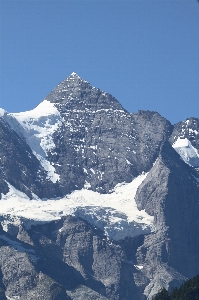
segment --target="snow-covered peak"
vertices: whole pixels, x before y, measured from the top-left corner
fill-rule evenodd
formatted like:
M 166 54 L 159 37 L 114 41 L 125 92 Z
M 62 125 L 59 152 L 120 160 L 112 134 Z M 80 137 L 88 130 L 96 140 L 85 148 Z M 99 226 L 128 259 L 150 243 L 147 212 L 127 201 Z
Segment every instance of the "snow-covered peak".
M 180 138 L 180 136 L 172 146 L 181 157 L 184 161 L 186 163 L 194 167 L 199 167 L 199 154 L 196 148 L 193 147 L 190 141 L 186 138 Z

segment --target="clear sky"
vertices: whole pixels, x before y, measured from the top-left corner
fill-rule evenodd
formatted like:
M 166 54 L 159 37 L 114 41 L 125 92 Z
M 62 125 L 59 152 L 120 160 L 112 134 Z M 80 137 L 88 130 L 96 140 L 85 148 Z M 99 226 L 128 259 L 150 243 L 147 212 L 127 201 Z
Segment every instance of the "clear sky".
M 110 93 L 118 99 L 125 109 L 132 113 L 141 110 L 155 110 L 174 123 L 189 117 L 199 117 L 199 2 L 195 0 L 85 0 L 78 1 L 74 0 L 44 0 L 0 0 L 0 106 L 9 112 L 16 112 L 29 110 L 37 106 L 58 83 L 70 75 L 73 71 L 96 87 Z

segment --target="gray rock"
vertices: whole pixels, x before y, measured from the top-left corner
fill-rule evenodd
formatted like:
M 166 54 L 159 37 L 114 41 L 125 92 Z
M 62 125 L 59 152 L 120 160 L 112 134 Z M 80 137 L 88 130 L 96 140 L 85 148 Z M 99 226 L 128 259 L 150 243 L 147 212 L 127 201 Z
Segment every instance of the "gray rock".
M 63 121 L 63 126 L 54 135 L 54 142 L 56 147 L 52 152 L 48 154 L 48 159 L 55 164 L 56 171 L 60 176 L 60 188 L 63 189 L 63 193 L 67 193 L 75 189 L 79 189 L 83 187 L 86 180 L 90 185 L 92 190 L 102 193 L 108 193 L 119 182 L 129 182 L 136 176 L 144 171 L 148 171 L 151 167 L 158 155 L 161 143 L 169 137 L 172 127 L 168 121 L 155 112 L 141 111 L 137 114 L 131 114 L 124 110 L 117 100 L 109 94 L 91 86 L 89 83 L 82 80 L 77 74 L 73 74 L 58 85 L 46 98 L 50 102 L 54 103 L 61 114 Z
M 143 245 L 138 248 L 137 255 L 137 261 L 139 265 L 143 265 L 143 274 L 150 280 L 150 284 L 145 288 L 145 294 L 150 298 L 164 286 L 167 289 L 181 284 L 186 278 L 190 278 L 199 273 L 199 263 L 198 259 L 199 247 L 199 241 L 197 237 L 199 230 L 199 223 L 198 219 L 199 207 L 197 199 L 199 198 L 199 186 L 196 180 L 193 180 L 193 174 L 194 170 L 183 162 L 175 151 L 168 142 L 165 142 L 162 147 L 160 155 L 155 164 L 145 179 L 140 186 L 136 195 L 136 199 L 139 209 L 145 209 L 149 214 L 154 216 L 155 221 L 156 233 L 145 236 Z
M 67 291 L 68 295 L 72 298 L 70 299 L 79 300 L 105 300 L 109 299 L 105 297 L 87 287 L 83 285 L 80 285 L 75 289 L 71 291 Z
M 27 232 L 36 246 L 40 248 L 45 257 L 56 257 L 56 259 L 73 268 L 81 274 L 82 282 L 90 289 L 98 293 L 104 297 L 110 299 L 142 299 L 141 293 L 134 283 L 132 272 L 135 268 L 132 264 L 128 262 L 124 249 L 120 244 L 107 239 L 100 230 L 91 226 L 85 221 L 70 216 L 58 221 L 54 221 L 48 224 L 36 226 L 34 226 Z M 84 293 L 82 289 L 71 287 L 69 295 L 72 297 L 80 297 L 81 293 Z M 97 297 L 93 291 L 90 296 Z

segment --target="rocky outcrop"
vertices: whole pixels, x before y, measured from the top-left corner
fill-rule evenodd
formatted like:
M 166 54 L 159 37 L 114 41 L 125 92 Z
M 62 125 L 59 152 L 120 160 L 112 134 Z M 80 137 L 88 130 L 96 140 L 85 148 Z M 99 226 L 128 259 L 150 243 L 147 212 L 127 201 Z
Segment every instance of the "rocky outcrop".
M 0 270 L 1 278 L 3 282 L 3 288 L 1 288 L 1 292 L 5 294 L 6 298 L 4 299 L 14 299 L 14 298 L 27 300 L 32 299 L 54 299 L 67 300 L 71 299 L 66 293 L 65 289 L 59 284 L 40 270 L 37 263 L 40 258 L 36 249 L 25 244 L 20 242 L 11 236 L 4 232 L 4 233 L 0 235 Z
M 139 273 L 126 253 L 123 243 L 117 243 L 104 236 L 100 230 L 91 226 L 85 221 L 69 216 L 65 218 L 43 225 L 34 226 L 25 233 L 25 229 L 20 231 L 20 240 L 15 238 L 7 233 L 2 231 L 0 237 L 0 267 L 2 274 L 3 287 L 1 291 L 5 291 L 6 297 L 19 297 L 19 299 L 86 299 L 81 297 L 87 293 L 92 297 L 87 299 L 118 299 L 124 300 L 133 299 L 144 299 L 140 291 L 136 286 L 133 279 L 133 273 Z M 27 234 L 29 237 L 29 242 L 27 239 Z
M 28 232 L 36 245 L 39 244 L 46 256 L 56 256 L 66 264 L 76 269 L 80 273 L 84 280 L 86 285 L 91 289 L 96 291 L 109 299 L 131 299 L 132 295 L 134 295 L 134 299 L 141 299 L 133 280 L 132 271 L 135 267 L 127 261 L 125 253 L 122 246 L 120 244 L 108 239 L 102 233 L 99 229 L 93 227 L 84 221 L 73 217 L 68 217 L 59 221 L 36 227 L 32 230 Z M 43 233 L 38 235 L 33 231 L 38 231 Z
M 197 236 L 199 229 L 199 224 L 197 216 L 199 212 L 199 207 L 197 199 L 199 198 L 199 186 L 197 181 L 194 176 L 194 170 L 183 162 L 177 153 L 172 148 L 167 141 L 163 145 L 158 159 L 146 178 L 142 183 L 139 188 L 136 196 L 136 200 L 139 208 L 144 209 L 150 214 L 154 216 L 156 232 L 145 237 L 143 245 L 139 247 L 136 255 L 138 263 L 143 265 L 142 273 L 150 280 L 150 284 L 145 288 L 145 294 L 150 297 L 157 292 L 163 286 L 167 289 L 181 284 L 186 278 L 190 278 L 198 274 L 199 268 L 198 258 L 199 248 L 199 242 Z

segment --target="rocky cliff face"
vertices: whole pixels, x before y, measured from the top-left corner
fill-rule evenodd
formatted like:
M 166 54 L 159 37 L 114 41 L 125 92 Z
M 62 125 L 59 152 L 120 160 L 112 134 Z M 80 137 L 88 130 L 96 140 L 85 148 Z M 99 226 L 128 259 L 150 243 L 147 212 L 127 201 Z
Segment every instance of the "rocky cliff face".
M 184 163 L 167 141 L 162 147 L 158 158 L 155 164 L 139 188 L 136 195 L 136 199 L 139 208 L 145 208 L 148 213 L 154 216 L 156 232 L 150 236 L 146 236 L 143 245 L 137 250 L 137 258 L 140 264 L 144 265 L 143 271 L 146 277 L 150 279 L 150 285 L 146 287 L 145 292 L 147 296 L 153 295 L 153 293 L 158 291 L 163 283 L 167 289 L 177 285 L 176 281 L 180 282 L 186 278 L 189 278 L 197 274 L 199 266 L 198 261 L 199 241 L 197 237 L 197 233 L 199 229 L 199 224 L 197 216 L 199 212 L 199 205 L 197 199 L 199 199 L 199 187 L 195 175 L 194 170 Z M 153 268 L 149 267 L 153 265 Z
M 0 299 L 95 299 L 140 300 L 149 299 L 163 287 L 169 289 L 180 284 L 186 279 L 199 273 L 199 241 L 198 237 L 199 229 L 199 168 L 199 119 L 191 118 L 172 126 L 170 122 L 155 112 L 141 111 L 130 115 L 113 96 L 92 86 L 73 72 L 67 79 L 62 82 L 32 111 L 13 115 L 1 110 L 0 127 L 1 142 L 0 146 L 1 162 L 0 193 L 0 220 L 3 226 L 0 230 Z
M 117 100 L 109 94 L 91 86 L 89 83 L 83 80 L 77 74 L 73 74 L 58 85 L 46 98 L 50 102 L 54 103 L 61 115 L 63 122 L 62 126 L 59 130 L 59 136 L 56 132 L 54 136 L 56 147 L 48 156 L 51 162 L 58 162 L 59 167 L 55 168 L 61 177 L 60 182 L 64 189 L 64 193 L 68 192 L 72 189 L 82 188 L 86 180 L 90 185 L 92 190 L 102 193 L 108 193 L 118 182 L 130 182 L 132 179 L 143 171 L 148 171 L 157 156 L 162 140 L 167 139 L 172 128 L 171 124 L 157 113 L 140 111 L 138 114 L 130 114 L 124 110 Z
M 144 299 L 136 286 L 133 279 L 133 273 L 138 273 L 134 265 L 128 260 L 123 243 L 117 243 L 108 239 L 104 236 L 100 230 L 91 226 L 85 221 L 69 216 L 60 220 L 43 225 L 33 226 L 28 232 L 24 228 L 20 228 L 15 238 L 2 230 L 0 237 L 1 244 L 0 251 L 0 266 L 3 280 L 2 293 L 6 290 L 6 296 L 11 298 L 18 297 L 21 299 Z M 84 293 L 88 297 L 87 292 L 90 298 L 83 298 Z

